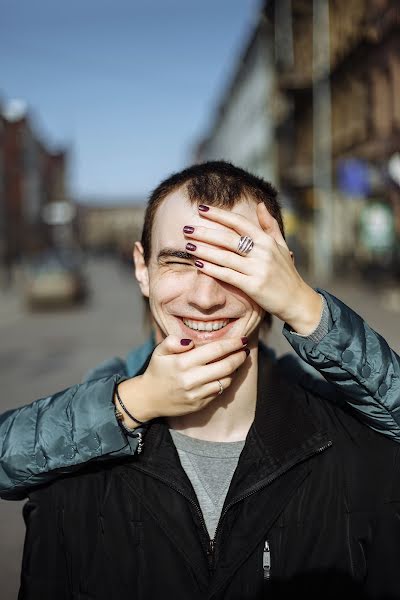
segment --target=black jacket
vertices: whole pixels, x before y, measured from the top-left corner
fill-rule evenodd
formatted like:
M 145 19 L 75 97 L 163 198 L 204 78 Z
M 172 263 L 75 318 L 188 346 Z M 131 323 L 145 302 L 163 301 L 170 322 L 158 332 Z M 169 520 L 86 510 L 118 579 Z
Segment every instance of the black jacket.
M 362 425 L 342 409 L 283 379 L 278 364 L 271 365 L 260 357 L 259 390 L 255 420 L 250 430 L 227 496 L 214 542 L 210 542 L 195 494 L 183 469 L 166 425 L 161 419 L 149 427 L 144 453 L 122 461 L 94 465 L 33 492 L 24 509 L 27 531 L 19 600 L 97 600 L 210 599 L 239 600 L 296 598 L 303 593 L 307 599 L 369 598 L 400 599 L 400 445 Z

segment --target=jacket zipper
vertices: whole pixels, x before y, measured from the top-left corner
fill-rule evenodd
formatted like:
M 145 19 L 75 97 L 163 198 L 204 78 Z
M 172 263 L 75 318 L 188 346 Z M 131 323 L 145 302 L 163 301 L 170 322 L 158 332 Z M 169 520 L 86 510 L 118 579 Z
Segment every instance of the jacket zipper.
M 266 580 L 270 579 L 271 571 L 271 557 L 270 548 L 269 544 L 267 540 L 265 540 L 263 552 L 263 574 L 264 580 Z
M 222 521 L 229 509 L 237 503 L 249 497 L 262 489 L 289 470 L 293 466 L 299 461 L 295 460 L 286 466 L 284 470 L 277 473 L 268 478 L 250 492 L 235 499 L 226 507 L 221 515 L 215 531 L 214 538 L 210 538 L 204 519 L 202 512 L 198 504 L 168 480 L 167 480 L 151 472 L 150 475 L 169 486 L 185 498 L 194 506 L 199 517 L 204 531 L 208 539 L 207 552 L 207 556 L 210 570 L 214 570 L 214 562 L 216 547 L 216 542 L 219 528 Z M 328 442 L 327 444 L 306 455 L 302 460 L 314 455 L 320 453 L 332 445 L 332 442 Z M 149 474 L 146 470 L 135 465 L 134 468 L 144 473 Z M 268 545 L 269 558 L 270 558 L 269 545 Z M 270 576 L 270 568 L 269 570 L 269 578 Z
M 187 500 L 194 506 L 199 517 L 203 529 L 206 535 L 208 540 L 207 549 L 207 554 L 209 565 L 210 571 L 213 567 L 214 545 L 214 539 L 211 539 L 208 532 L 202 512 L 199 505 L 182 491 L 178 487 L 174 486 L 171 482 L 153 473 L 150 473 L 151 476 L 160 481 L 164 483 L 184 497 Z M 134 468 L 144 473 L 149 474 L 146 470 L 139 467 L 135 465 Z
M 214 558 L 215 542 L 214 537 L 213 539 L 209 539 L 208 549 L 207 553 L 209 564 L 209 569 L 212 570 L 214 569 Z
M 280 476 L 287 472 L 291 467 L 295 465 L 298 461 L 294 461 L 285 467 L 286 468 L 278 473 L 276 473 L 262 482 L 260 485 L 255 488 L 249 493 L 243 495 L 235 499 L 229 504 L 226 507 L 222 513 L 218 522 L 214 537 L 212 541 L 212 550 L 213 556 L 215 553 L 216 543 L 219 529 L 222 521 L 225 516 L 230 508 L 237 503 L 247 498 L 256 493 L 271 483 Z M 315 454 L 319 454 L 329 447 L 332 446 L 332 442 L 328 442 L 327 444 L 321 447 L 305 456 L 303 460 Z M 265 542 L 268 544 L 268 553 L 269 551 L 269 543 Z M 264 549 L 265 552 L 265 546 Z M 270 578 L 270 572 L 269 575 Z

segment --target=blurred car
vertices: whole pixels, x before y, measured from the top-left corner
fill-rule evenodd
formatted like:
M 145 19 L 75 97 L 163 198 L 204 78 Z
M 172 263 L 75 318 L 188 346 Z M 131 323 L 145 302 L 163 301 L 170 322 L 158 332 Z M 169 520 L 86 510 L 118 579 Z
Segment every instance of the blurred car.
M 50 251 L 33 258 L 25 264 L 23 271 L 23 297 L 25 305 L 31 309 L 43 307 L 77 304 L 85 300 L 88 294 L 87 280 L 80 256 L 72 252 L 60 252 Z

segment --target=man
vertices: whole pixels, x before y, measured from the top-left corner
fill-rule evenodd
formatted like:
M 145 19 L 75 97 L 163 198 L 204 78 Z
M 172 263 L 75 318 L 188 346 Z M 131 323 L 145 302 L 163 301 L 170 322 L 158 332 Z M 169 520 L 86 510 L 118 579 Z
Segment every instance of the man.
M 319 326 L 324 308 L 323 297 L 304 282 L 296 270 L 283 236 L 283 227 L 276 195 L 271 185 L 229 164 L 219 162 L 193 166 L 161 183 L 149 199 L 141 243 L 135 245 L 136 276 L 143 294 L 147 298 L 161 340 L 137 377 L 117 381 L 114 400 L 117 415 L 128 432 L 143 424 L 147 430 L 144 450 L 134 458 L 93 465 L 31 493 L 25 512 L 27 528 L 19 599 L 160 597 L 234 599 L 283 598 L 304 592 L 310 598 L 329 598 L 340 593 L 359 598 L 396 598 L 400 593 L 396 564 L 400 544 L 398 444 L 361 425 L 345 411 L 321 401 L 319 395 L 289 381 L 280 366 L 259 343 L 260 328 L 266 315 L 274 314 L 301 336 L 308 336 Z

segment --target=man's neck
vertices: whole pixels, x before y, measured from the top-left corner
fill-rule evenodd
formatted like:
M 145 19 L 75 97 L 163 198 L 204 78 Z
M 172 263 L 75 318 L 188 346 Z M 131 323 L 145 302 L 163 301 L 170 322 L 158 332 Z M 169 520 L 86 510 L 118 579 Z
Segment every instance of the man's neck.
M 214 399 L 203 409 L 197 412 L 167 419 L 170 428 L 194 438 L 211 441 L 233 442 L 245 439 L 254 418 L 257 396 L 258 354 L 258 348 L 254 346 L 245 362 L 234 376 L 232 384 L 220 395 Z

